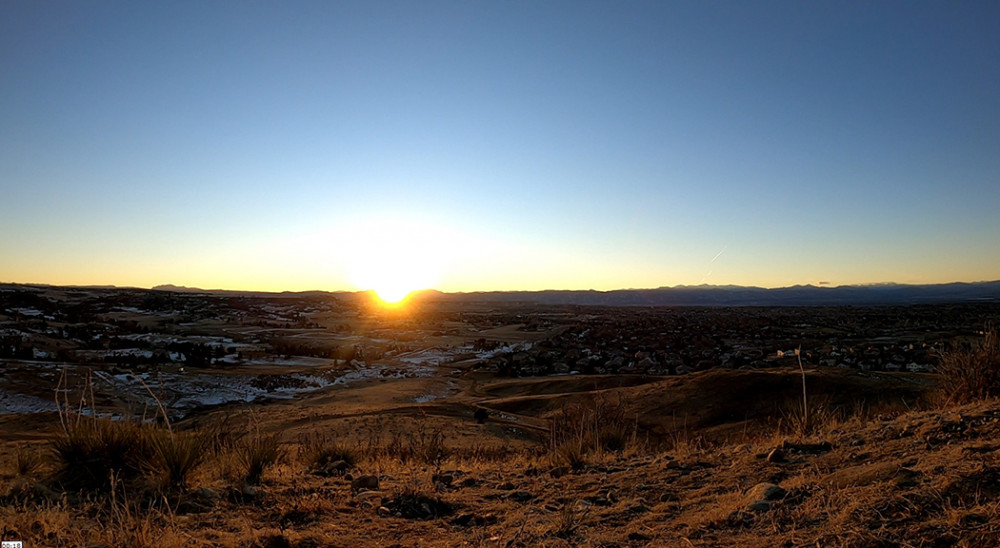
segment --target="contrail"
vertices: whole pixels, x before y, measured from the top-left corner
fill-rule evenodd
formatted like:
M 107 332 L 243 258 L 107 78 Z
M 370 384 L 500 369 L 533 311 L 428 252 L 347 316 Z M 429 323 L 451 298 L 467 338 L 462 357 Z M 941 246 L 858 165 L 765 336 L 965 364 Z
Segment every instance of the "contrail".
M 712 275 L 712 271 L 711 266 L 728 248 L 728 243 L 709 261 L 709 268 L 705 275 L 700 279 L 699 284 L 703 283 Z
M 710 262 L 710 264 L 714 263 L 726 250 L 728 248 L 728 244 L 726 244 L 723 248 L 723 249 L 718 252 L 713 258 Z

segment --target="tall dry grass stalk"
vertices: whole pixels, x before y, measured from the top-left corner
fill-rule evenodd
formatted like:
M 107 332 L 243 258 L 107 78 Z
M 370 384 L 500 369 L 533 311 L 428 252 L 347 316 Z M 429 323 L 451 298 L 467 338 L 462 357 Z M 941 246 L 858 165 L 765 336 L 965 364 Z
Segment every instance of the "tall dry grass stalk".
M 1000 329 L 989 325 L 984 331 L 984 338 L 973 348 L 959 348 L 944 352 L 939 357 L 939 363 L 936 369 L 941 378 L 940 388 L 944 396 L 945 404 L 960 403 L 1000 396 Z
M 549 428 L 547 444 L 550 456 L 556 465 L 565 465 L 577 470 L 585 466 L 588 455 L 599 455 L 610 452 L 620 452 L 630 449 L 635 449 L 639 447 L 637 417 L 629 418 L 626 406 L 621 398 L 600 397 L 588 404 L 574 404 L 561 409 L 549 418 Z

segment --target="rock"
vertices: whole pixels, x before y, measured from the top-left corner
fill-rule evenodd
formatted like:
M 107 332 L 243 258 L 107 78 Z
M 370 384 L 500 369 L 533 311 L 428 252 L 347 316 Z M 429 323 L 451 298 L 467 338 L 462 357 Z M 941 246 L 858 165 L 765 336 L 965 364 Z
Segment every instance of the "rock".
M 795 443 L 788 440 L 785 440 L 782 444 L 781 448 L 787 452 L 790 452 L 802 454 L 819 454 L 827 452 L 832 449 L 832 444 L 826 441 L 815 443 Z
M 766 458 L 767 462 L 775 463 L 779 463 L 786 462 L 787 458 L 784 452 L 781 448 L 775 448 L 769 453 Z
M 390 517 L 391 515 L 391 510 L 384 506 L 379 506 L 376 511 L 377 515 L 381 517 Z
M 355 500 L 362 502 L 374 500 L 378 500 L 380 503 L 384 494 L 383 492 L 374 490 L 367 490 L 363 492 L 358 493 L 354 496 Z
M 258 488 L 246 482 L 241 483 L 240 493 L 245 497 L 250 498 L 256 497 L 258 493 Z
M 554 468 L 550 470 L 550 476 L 554 478 L 559 478 L 566 475 L 570 473 L 570 468 L 566 466 L 560 466 Z
M 765 512 L 771 509 L 774 502 L 782 499 L 787 495 L 787 491 L 774 483 L 761 482 L 748 490 L 745 496 L 746 509 L 751 512 Z
M 344 474 L 350 467 L 350 464 L 343 460 L 336 460 L 336 461 L 325 463 L 316 468 L 316 474 L 327 477 Z
M 488 514 L 483 517 L 473 513 L 465 513 L 467 514 L 462 514 L 451 520 L 450 524 L 464 527 L 467 526 L 483 526 L 495 524 L 498 520 L 496 516 L 492 514 Z
M 63 496 L 59 493 L 40 482 L 31 482 L 30 486 L 25 488 L 38 499 L 53 501 L 60 500 Z
M 478 424 L 484 424 L 489 416 L 489 411 L 483 408 L 480 408 L 475 411 L 473 416 L 475 420 L 476 420 Z
M 193 494 L 197 497 L 203 499 L 203 500 L 216 501 L 221 499 L 221 495 L 214 490 L 207 488 L 200 488 L 195 490 Z
M 516 502 L 524 503 L 529 501 L 534 498 L 532 494 L 528 492 L 524 491 L 514 491 L 507 496 L 508 500 Z
M 583 500 L 591 504 L 604 507 L 610 506 L 614 503 L 609 497 L 605 495 L 598 494 L 593 496 L 585 497 Z
M 354 479 L 351 483 L 351 491 L 370 490 L 377 490 L 379 487 L 379 480 L 377 476 L 371 475 L 363 475 Z
M 900 468 L 890 481 L 898 488 L 909 488 L 918 485 L 923 475 L 922 473 L 906 468 Z
M 282 534 L 272 534 L 264 537 L 257 541 L 257 543 L 253 546 L 258 546 L 262 548 L 291 548 L 292 544 L 288 538 Z
M 432 482 L 436 485 L 442 485 L 445 487 L 450 487 L 455 479 L 455 475 L 452 473 L 442 473 L 438 474 L 432 474 Z
M 772 501 L 779 500 L 785 497 L 787 491 L 776 484 L 765 482 L 757 484 L 748 490 L 746 494 L 746 499 Z
M 667 492 L 662 494 L 659 498 L 659 502 L 677 502 L 679 499 L 676 494 L 671 492 Z
M 882 481 L 888 481 L 894 478 L 901 468 L 897 463 L 872 463 L 844 468 L 828 475 L 823 482 L 832 487 L 841 488 L 856 486 L 863 486 Z

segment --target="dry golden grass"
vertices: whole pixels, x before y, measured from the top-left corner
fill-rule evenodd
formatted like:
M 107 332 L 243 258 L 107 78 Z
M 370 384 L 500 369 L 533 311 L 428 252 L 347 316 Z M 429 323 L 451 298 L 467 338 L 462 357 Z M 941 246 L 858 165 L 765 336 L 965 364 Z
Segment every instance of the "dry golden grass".
M 985 330 L 983 339 L 970 348 L 957 348 L 941 354 L 937 370 L 944 380 L 941 384 L 945 405 L 952 403 L 963 403 L 993 397 L 1000 396 L 1000 329 L 993 326 Z
M 0 534 L 38 546 L 607 546 L 844 546 L 992 546 L 1000 542 L 1000 404 L 993 400 L 926 411 L 874 412 L 865 405 L 811 413 L 814 422 L 807 431 L 770 422 L 727 442 L 690 429 L 672 431 L 652 445 L 638 435 L 626 400 L 596 400 L 551 416 L 549 434 L 533 442 L 512 433 L 510 423 L 476 424 L 471 414 L 441 417 L 383 413 L 368 422 L 352 417 L 323 421 L 310 437 L 280 429 L 290 410 L 262 407 L 253 417 L 231 416 L 218 423 L 177 425 L 171 430 L 124 421 L 113 426 L 89 419 L 91 425 L 54 437 L 50 449 L 66 443 L 72 432 L 76 454 L 105 457 L 106 462 L 87 462 L 85 470 L 108 470 L 108 479 L 67 488 L 65 455 L 40 464 L 27 454 L 46 455 L 42 447 L 7 446 L 0 483 Z M 748 510 L 747 492 L 761 481 L 779 484 L 787 493 L 764 511 Z M 351 481 L 367 474 L 378 477 L 377 489 L 354 488 Z M 334 474 L 323 473 L 323 466 L 340 461 L 350 465 Z M 136 447 L 144 449 L 147 461 L 122 458 Z M 130 445 L 119 438 L 126 430 L 145 440 Z M 173 465 L 149 456 L 169 451 Z M 782 449 L 785 458 L 768 460 L 773 449 Z M 162 452 L 155 444 L 174 444 Z M 825 405 L 819 396 L 810 405 Z

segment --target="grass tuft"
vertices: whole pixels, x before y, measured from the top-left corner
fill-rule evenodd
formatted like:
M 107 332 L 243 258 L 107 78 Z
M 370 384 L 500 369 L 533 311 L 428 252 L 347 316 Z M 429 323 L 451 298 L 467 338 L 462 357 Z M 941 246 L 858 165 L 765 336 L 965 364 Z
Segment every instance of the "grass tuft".
M 347 469 L 355 467 L 360 460 L 360 452 L 339 441 L 321 437 L 305 438 L 301 445 L 304 455 L 304 459 L 311 472 L 321 476 L 329 476 L 341 474 Z
M 970 348 L 959 348 L 942 353 L 936 370 L 942 377 L 941 388 L 947 403 L 962 403 L 1000 396 L 1000 331 L 993 326 L 985 330 L 983 339 L 975 346 Z
M 206 461 L 209 455 L 208 442 L 203 435 L 192 433 L 174 433 L 161 430 L 151 430 L 147 436 L 149 451 L 149 455 L 146 462 L 148 472 L 155 478 L 158 489 L 176 492 L 182 492 L 187 490 L 188 479 L 196 468 Z
M 133 480 L 142 473 L 141 463 L 148 460 L 145 431 L 146 427 L 134 421 L 115 421 L 97 418 L 84 418 L 77 421 L 68 423 L 63 433 L 52 442 L 52 456 L 57 466 L 55 480 L 72 489 L 105 491 L 110 487 L 112 474 L 123 481 Z
M 44 459 L 42 455 L 36 451 L 30 450 L 19 444 L 15 451 L 14 458 L 14 469 L 17 476 L 22 477 L 30 476 L 40 469 L 44 463 Z
M 276 463 L 280 455 L 280 445 L 276 435 L 263 435 L 259 434 L 243 438 L 235 447 L 235 456 L 241 468 L 242 480 L 251 485 L 258 484 L 264 471 Z

